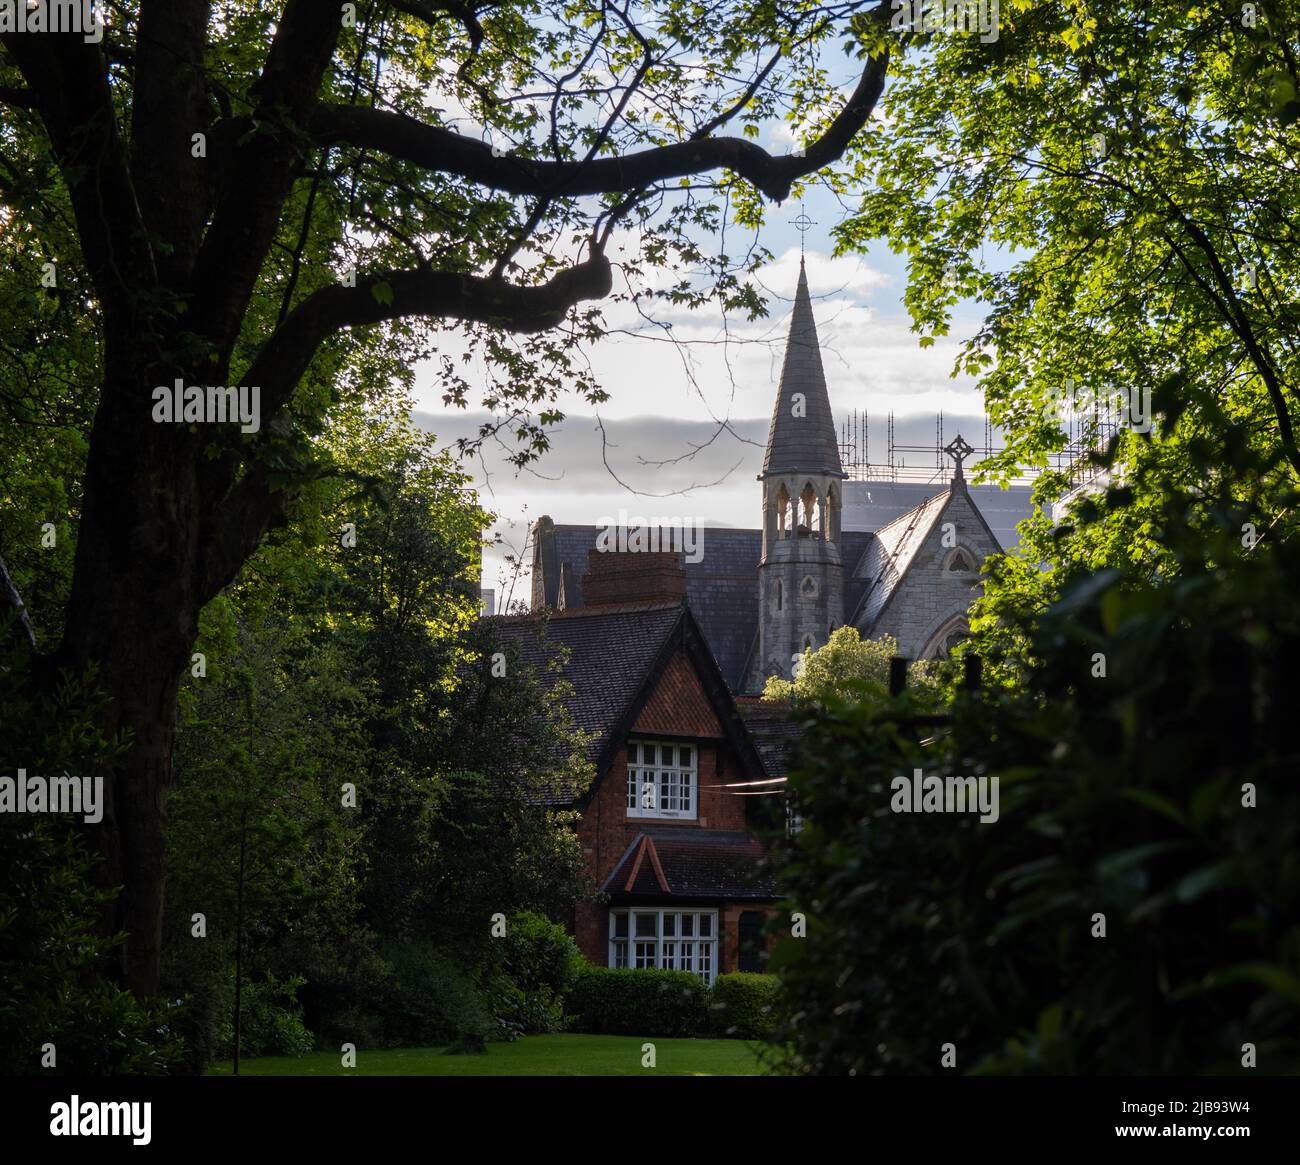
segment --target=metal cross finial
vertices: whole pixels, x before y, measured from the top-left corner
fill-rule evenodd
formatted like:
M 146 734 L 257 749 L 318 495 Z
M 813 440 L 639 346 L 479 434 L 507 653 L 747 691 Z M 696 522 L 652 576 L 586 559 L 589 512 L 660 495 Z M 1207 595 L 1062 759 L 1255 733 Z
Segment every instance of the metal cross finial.
M 954 459 L 955 465 L 955 477 L 959 479 L 963 478 L 963 460 L 974 452 L 974 448 L 959 434 L 954 440 L 944 447 L 944 451 Z
M 803 209 L 801 204 L 800 215 L 793 220 L 793 224 L 800 233 L 801 241 L 801 254 L 805 252 L 806 233 L 812 227 L 818 225 L 815 221 L 810 218 Z

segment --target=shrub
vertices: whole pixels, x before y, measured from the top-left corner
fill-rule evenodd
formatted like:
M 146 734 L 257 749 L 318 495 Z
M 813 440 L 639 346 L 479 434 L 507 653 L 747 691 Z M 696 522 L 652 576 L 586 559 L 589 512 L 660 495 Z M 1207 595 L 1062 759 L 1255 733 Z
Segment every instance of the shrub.
M 101 934 L 100 922 L 114 895 L 95 891 L 92 878 L 93 859 L 82 832 L 63 818 L 0 814 L 0 1075 L 38 1074 L 51 1075 L 165 1074 L 179 1070 L 184 1050 L 175 1030 L 182 1009 L 169 1005 L 145 1006 L 101 976 L 119 940 Z M 33 696 L 28 682 L 26 652 L 5 647 L 4 623 L 0 621 L 0 771 L 12 775 L 20 766 L 40 775 L 68 772 L 77 776 L 103 775 L 116 750 L 102 740 L 92 679 L 83 684 L 67 678 L 51 696 Z M 54 1045 L 55 1064 L 42 1067 L 42 1048 Z
M 489 1004 L 498 1020 L 525 1034 L 541 1034 L 562 1030 L 564 1018 L 564 998 L 583 964 L 578 949 L 563 927 L 536 913 L 522 912 L 509 918 L 505 936 L 494 944 L 500 960 L 497 970 L 489 975 L 485 987 Z
M 963 1072 L 1058 1075 L 1223 1075 L 1241 1072 L 1243 1043 L 1259 1048 L 1261 1070 L 1287 1075 L 1300 1070 L 1300 874 L 1300 792 L 1290 690 L 1300 638 L 1300 540 L 1271 537 L 1243 556 L 1240 524 L 1255 513 L 1210 495 L 1209 516 L 1188 528 L 1202 502 L 1173 492 L 1157 529 L 1178 569 L 1150 576 L 1145 565 L 1079 571 L 1064 582 L 1060 600 L 1044 611 L 1007 595 L 1006 627 L 988 631 L 1024 644 L 1023 657 L 1008 655 L 1006 684 L 954 697 L 949 729 L 922 747 L 906 695 L 881 707 L 832 701 L 814 714 L 790 782 L 800 801 L 805 827 L 788 845 L 781 876 L 794 909 L 808 910 L 807 935 L 777 946 L 785 1068 L 801 1074 L 938 1073 L 942 1043 L 956 1044 Z M 987 776 L 1000 783 L 998 813 L 986 823 L 971 813 L 894 813 L 894 781 L 922 767 L 927 777 Z M 1247 480 L 1206 469 L 1207 490 Z M 1112 488 L 1103 502 L 1120 509 L 1124 494 Z
M 392 977 L 383 1004 L 386 1032 L 391 1043 L 413 1046 L 451 1044 L 459 1048 L 480 1050 L 488 1039 L 514 1038 L 509 1029 L 496 1022 L 480 993 L 471 972 L 426 941 L 411 941 L 386 948 L 384 953 L 392 967 Z
M 302 1056 L 312 1049 L 315 1040 L 304 1023 L 301 1006 L 295 994 L 304 981 L 300 978 L 281 982 L 269 974 L 265 980 L 245 981 L 241 991 L 241 1029 L 240 1036 L 241 1056 L 248 1057 L 275 1055 Z M 233 1053 L 234 1036 L 233 987 L 229 999 L 229 1008 L 219 1030 L 218 1053 L 221 1058 L 229 1058 Z
M 765 1039 L 773 1029 L 775 1022 L 774 1009 L 779 983 L 775 975 L 742 972 L 720 975 L 712 987 L 712 1001 L 710 1006 L 716 1031 L 720 1035 L 745 1039 Z
M 595 1034 L 655 1035 L 665 1037 L 707 1035 L 709 1029 L 708 990 L 698 977 L 688 972 L 663 970 L 582 967 L 567 1000 L 574 1030 Z

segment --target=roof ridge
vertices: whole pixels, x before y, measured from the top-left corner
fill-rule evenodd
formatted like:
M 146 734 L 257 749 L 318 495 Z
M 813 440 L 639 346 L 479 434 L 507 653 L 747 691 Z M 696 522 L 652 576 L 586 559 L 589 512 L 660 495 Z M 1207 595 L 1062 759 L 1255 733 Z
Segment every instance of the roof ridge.
M 947 489 L 942 490 L 922 500 L 908 510 L 891 519 L 883 525 L 870 532 L 873 536 L 877 536 L 883 531 L 887 530 L 914 515 L 919 511 L 941 497 L 951 496 L 951 486 Z

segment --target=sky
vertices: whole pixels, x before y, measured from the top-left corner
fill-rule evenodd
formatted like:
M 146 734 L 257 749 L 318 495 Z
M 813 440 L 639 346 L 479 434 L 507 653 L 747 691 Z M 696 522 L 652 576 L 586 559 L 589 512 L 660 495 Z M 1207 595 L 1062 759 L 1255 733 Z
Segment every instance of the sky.
M 524 550 L 528 525 L 546 513 L 558 523 L 599 523 L 625 509 L 629 515 L 691 517 L 713 525 L 753 527 L 759 525 L 759 470 L 780 374 L 800 258 L 798 232 L 782 223 L 764 241 L 778 256 L 760 275 L 769 303 L 769 317 L 752 323 L 708 313 L 656 309 L 656 321 L 672 323 L 671 340 L 628 310 L 607 312 L 607 323 L 634 333 L 609 336 L 590 349 L 591 366 L 611 398 L 597 412 L 583 402 L 560 401 L 567 418 L 551 431 L 552 449 L 525 471 L 508 464 L 503 448 L 489 444 L 467 464 L 485 508 L 497 515 L 491 534 L 502 542 L 484 548 L 484 584 L 501 594 L 511 586 L 504 556 Z M 937 411 L 943 410 L 946 440 L 961 430 L 974 445 L 982 442 L 983 405 L 972 380 L 950 376 L 961 340 L 979 327 L 976 313 L 959 309 L 949 336 L 921 349 L 903 307 L 904 267 L 886 248 L 864 257 L 830 257 L 828 241 L 808 232 L 806 264 L 830 398 L 838 426 L 854 408 L 871 416 L 871 456 L 884 460 L 887 413 L 894 410 L 898 443 L 932 445 Z M 431 368 L 417 369 L 416 418 L 444 444 L 475 436 L 486 412 L 445 407 Z M 527 597 L 527 582 L 515 581 L 514 597 Z
M 755 276 L 768 302 L 768 318 L 755 321 L 656 302 L 651 323 L 629 305 L 607 303 L 604 318 L 610 334 L 586 353 L 596 377 L 611 399 L 598 410 L 575 398 L 558 402 L 566 419 L 551 430 L 551 448 L 539 462 L 521 471 L 507 463 L 504 448 L 489 445 L 466 464 L 485 508 L 496 515 L 491 534 L 500 544 L 485 546 L 483 584 L 501 594 L 512 586 L 505 556 L 524 552 L 528 526 L 543 514 L 560 523 L 600 524 L 624 510 L 630 515 L 695 518 L 707 524 L 753 527 L 759 525 L 759 471 L 779 378 L 803 246 L 829 393 L 838 426 L 853 409 L 870 412 L 872 458 L 884 458 L 887 414 L 894 411 L 899 443 L 933 445 L 936 413 L 945 413 L 945 440 L 961 432 L 975 445 L 983 442 L 983 404 L 971 378 L 950 376 L 961 342 L 979 329 L 981 317 L 972 304 L 957 304 L 949 336 L 923 350 L 904 310 L 905 262 L 882 243 L 862 255 L 832 257 L 832 228 L 847 212 L 834 195 L 814 185 L 804 200 L 770 208 L 759 240 L 776 258 Z M 445 445 L 477 434 L 488 413 L 444 406 L 433 368 L 416 369 L 416 419 Z M 765 127 L 763 145 L 776 154 L 794 148 L 789 126 L 778 122 Z M 795 221 L 803 211 L 814 221 L 802 239 Z M 744 251 L 732 231 L 722 248 L 733 255 Z M 458 357 L 464 345 L 449 333 L 444 350 Z M 526 574 L 514 582 L 514 597 L 528 597 Z

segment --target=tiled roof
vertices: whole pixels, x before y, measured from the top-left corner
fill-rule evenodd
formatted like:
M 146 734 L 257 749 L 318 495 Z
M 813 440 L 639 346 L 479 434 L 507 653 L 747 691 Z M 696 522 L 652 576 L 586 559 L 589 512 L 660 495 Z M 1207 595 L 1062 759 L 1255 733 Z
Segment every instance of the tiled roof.
M 595 763 L 647 679 L 651 669 L 684 614 L 681 603 L 620 607 L 581 608 L 548 615 L 496 617 L 489 620 L 505 643 L 518 649 L 520 663 L 546 678 L 556 666 L 571 688 L 563 699 L 576 727 L 593 736 L 587 755 Z M 562 650 L 567 652 L 567 662 L 559 663 Z
M 842 474 L 842 467 L 804 265 L 802 260 L 779 389 L 775 402 L 763 466 L 763 474 L 811 472 Z M 796 415 L 792 399 L 797 392 L 804 397 L 802 414 Z
M 772 900 L 778 896 L 774 877 L 761 867 L 764 849 L 754 836 L 744 832 L 666 827 L 648 828 L 639 833 L 601 887 L 614 902 L 653 898 L 732 899 Z
M 736 699 L 737 707 L 756 746 L 768 776 L 775 777 L 787 775 L 791 746 L 804 735 L 799 725 L 792 719 L 789 706 L 784 703 L 742 697 Z
M 758 630 L 758 565 L 761 552 L 761 530 L 709 527 L 702 530 L 699 545 L 702 552 L 698 562 L 683 561 L 689 606 L 726 681 L 735 692 L 743 689 L 747 664 Z M 555 524 L 547 546 L 548 558 L 553 547 L 553 561 L 543 564 L 543 571 L 564 572 L 566 603 L 581 602 L 581 579 L 587 570 L 588 552 L 594 546 L 598 526 Z M 867 531 L 843 531 L 840 549 L 845 566 L 843 622 L 849 619 L 865 591 L 866 582 L 849 577 L 849 567 L 860 560 L 874 536 Z
M 943 490 L 877 530 L 853 574 L 867 580 L 867 590 L 861 615 L 855 618 L 855 612 L 849 613 L 852 620 L 868 631 L 905 576 L 914 558 L 951 497 L 950 490 Z

